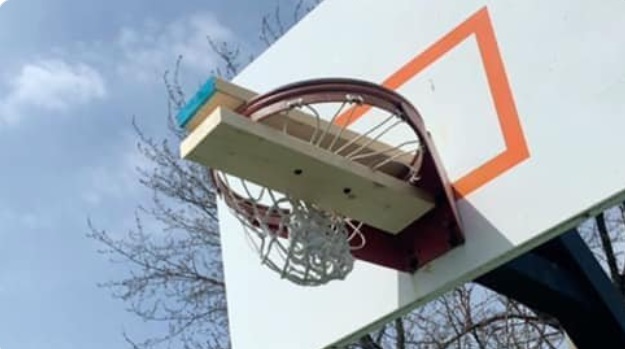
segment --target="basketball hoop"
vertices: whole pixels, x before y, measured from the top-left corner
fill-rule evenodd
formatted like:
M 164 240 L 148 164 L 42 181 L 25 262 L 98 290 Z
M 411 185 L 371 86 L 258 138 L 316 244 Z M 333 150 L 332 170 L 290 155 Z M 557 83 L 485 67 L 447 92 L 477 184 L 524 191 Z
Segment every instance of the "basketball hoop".
M 339 156 L 346 162 L 351 162 L 366 166 L 369 171 L 378 171 L 411 184 L 419 183 L 421 166 L 425 149 L 424 134 L 406 121 L 418 112 L 402 97 L 392 91 L 377 85 L 364 82 L 344 79 L 322 79 L 291 84 L 255 98 L 238 108 L 236 112 L 256 122 L 263 123 L 303 142 L 307 142 L 322 150 Z M 211 170 L 213 179 L 220 195 L 233 213 L 244 226 L 247 236 L 259 255 L 262 263 L 282 277 L 297 284 L 310 286 L 326 284 L 332 280 L 343 279 L 352 271 L 354 263 L 353 253 L 367 244 L 363 223 L 306 201 L 216 170 Z M 296 132 L 290 125 L 294 122 L 293 113 L 303 113 L 314 116 L 315 123 L 308 132 Z M 390 134 L 407 130 L 412 134 L 409 140 L 396 144 L 384 138 Z M 306 176 L 305 170 L 293 168 L 293 176 Z M 356 117 L 366 112 L 367 118 L 354 124 Z M 342 192 L 347 196 L 354 195 L 349 187 L 343 187 Z M 379 143 L 389 145 L 381 148 L 372 146 Z

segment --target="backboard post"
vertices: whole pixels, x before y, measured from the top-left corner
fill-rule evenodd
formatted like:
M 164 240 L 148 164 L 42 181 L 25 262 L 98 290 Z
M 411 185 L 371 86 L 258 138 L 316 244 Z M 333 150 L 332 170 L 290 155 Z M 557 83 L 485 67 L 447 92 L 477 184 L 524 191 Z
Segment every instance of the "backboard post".
M 518 301 L 537 311 L 554 316 L 560 323 L 578 349 L 596 348 L 600 339 L 604 348 L 625 348 L 625 303 L 590 250 L 576 230 L 572 230 L 548 242 L 479 278 L 475 281 L 484 286 Z

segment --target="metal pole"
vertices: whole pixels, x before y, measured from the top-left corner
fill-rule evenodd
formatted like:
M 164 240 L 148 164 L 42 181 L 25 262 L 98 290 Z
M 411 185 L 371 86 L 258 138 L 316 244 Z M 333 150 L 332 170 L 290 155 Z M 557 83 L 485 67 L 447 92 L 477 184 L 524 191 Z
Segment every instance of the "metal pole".
M 476 280 L 480 284 L 518 301 L 535 310 L 556 317 L 578 349 L 610 348 L 619 349 L 625 348 L 625 302 L 577 231 L 573 230 L 498 268 Z

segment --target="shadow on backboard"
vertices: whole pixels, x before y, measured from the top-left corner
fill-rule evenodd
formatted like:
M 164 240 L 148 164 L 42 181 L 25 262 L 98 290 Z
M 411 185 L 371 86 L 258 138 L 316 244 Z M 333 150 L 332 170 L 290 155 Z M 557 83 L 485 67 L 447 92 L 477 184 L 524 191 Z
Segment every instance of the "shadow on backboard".
M 382 317 L 364 327 L 340 341 L 339 345 L 350 343 L 361 336 L 374 330 L 394 319 L 410 312 L 416 308 L 423 305 L 459 285 L 472 280 L 481 275 L 514 258 L 523 252 L 515 253 L 518 247 L 508 240 L 502 232 L 473 206 L 469 202 L 462 200 L 457 205 L 466 239 L 465 244 L 455 248 L 444 255 L 425 265 L 413 274 L 397 272 L 397 310 Z

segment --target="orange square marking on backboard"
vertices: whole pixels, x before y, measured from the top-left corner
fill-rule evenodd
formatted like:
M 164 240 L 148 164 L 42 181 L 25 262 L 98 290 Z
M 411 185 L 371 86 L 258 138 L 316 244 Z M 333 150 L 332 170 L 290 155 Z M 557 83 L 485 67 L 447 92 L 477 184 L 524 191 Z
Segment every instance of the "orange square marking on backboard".
M 457 197 L 461 198 L 471 193 L 526 159 L 530 156 L 506 73 L 487 8 L 484 7 L 425 50 L 416 56 L 384 81 L 382 85 L 390 89 L 395 90 L 438 60 L 469 37 L 474 34 L 476 39 L 480 55 L 505 145 L 505 149 L 500 153 L 455 181 L 452 185 Z M 342 114 L 336 122 L 340 124 L 350 124 L 354 122 L 367 112 L 368 108 L 358 108 L 350 112 Z

